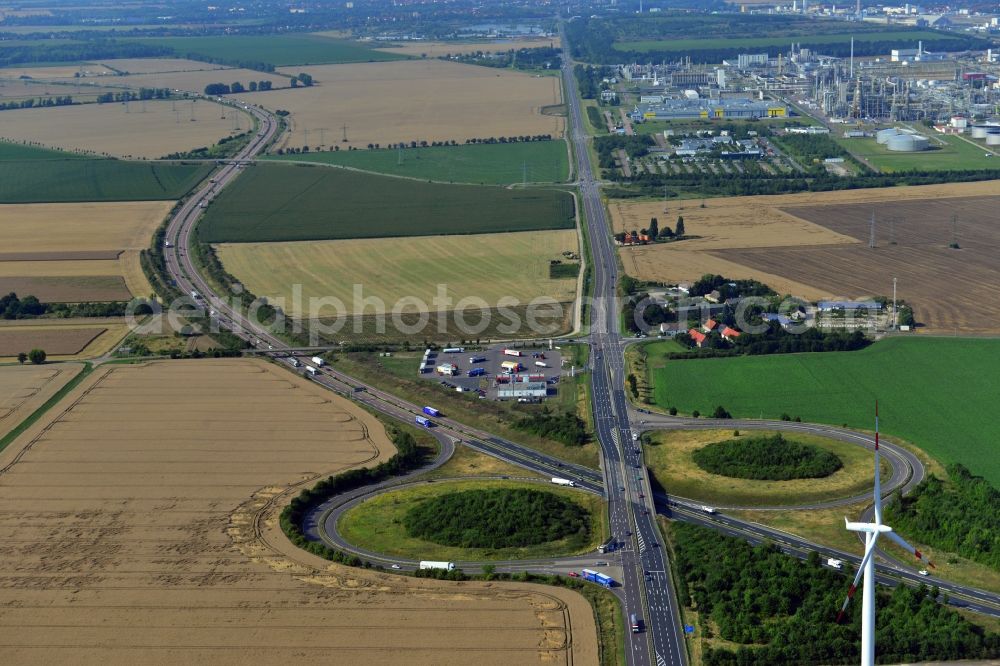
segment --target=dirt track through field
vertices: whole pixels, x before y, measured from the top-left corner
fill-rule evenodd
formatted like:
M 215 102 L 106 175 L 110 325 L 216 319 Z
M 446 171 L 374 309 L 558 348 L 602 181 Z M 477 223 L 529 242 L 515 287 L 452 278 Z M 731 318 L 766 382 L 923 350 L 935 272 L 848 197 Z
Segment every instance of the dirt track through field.
M 13 664 L 49 664 L 70 657 L 75 664 L 185 663 L 245 664 L 312 660 L 366 664 L 457 664 L 596 663 L 591 609 L 580 596 L 563 590 L 524 585 L 452 584 L 407 579 L 328 564 L 291 547 L 276 528 L 276 513 L 298 486 L 350 466 L 372 464 L 391 455 L 392 447 L 375 419 L 355 406 L 261 360 L 169 361 L 100 368 L 51 413 L 51 421 L 32 428 L 0 456 L 0 647 Z
M 0 367 L 0 439 L 47 400 L 81 370 L 81 364 L 60 364 L 58 365 L 33 365 Z

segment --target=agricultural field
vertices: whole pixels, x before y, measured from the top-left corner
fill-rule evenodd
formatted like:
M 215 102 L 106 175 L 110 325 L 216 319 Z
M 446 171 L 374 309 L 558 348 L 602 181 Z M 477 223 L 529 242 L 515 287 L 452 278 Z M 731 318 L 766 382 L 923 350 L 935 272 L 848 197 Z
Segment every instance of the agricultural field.
M 147 248 L 154 231 L 173 207 L 173 202 L 123 202 L 117 203 L 42 204 L 18 204 L 0 205 L 0 226 L 4 233 L 4 243 L 0 251 L 0 291 L 7 293 L 13 291 L 20 296 L 33 295 L 44 301 L 85 301 L 128 300 L 130 296 L 148 297 L 153 291 L 139 265 L 139 250 Z
M 154 163 L 95 158 L 84 155 L 0 141 L 0 204 L 118 201 L 149 201 L 181 198 L 208 174 L 213 166 L 199 163 Z
M 394 451 L 379 422 L 350 403 L 261 360 L 204 360 L 101 367 L 0 455 L 0 532 L 8 546 L 0 555 L 0 567 L 8 583 L 0 592 L 4 626 L 18 626 L 18 645 L 6 647 L 7 658 L 19 663 L 59 661 L 69 645 L 79 663 L 154 663 L 159 662 L 274 663 L 323 658 L 343 650 L 360 663 L 427 664 L 593 663 L 597 658 L 596 631 L 590 607 L 580 595 L 562 589 L 520 584 L 451 583 L 402 577 L 328 563 L 291 546 L 277 527 L 277 513 L 300 487 L 336 471 L 385 459 Z M 107 429 L 126 410 L 130 416 L 121 428 Z M 169 428 L 181 414 L 192 428 Z M 86 538 L 53 539 L 52 534 L 86 534 Z
M 29 415 L 42 405 L 83 369 L 81 364 L 62 363 L 54 365 L 0 366 L 0 440 Z
M 475 41 L 424 41 L 406 42 L 385 46 L 378 46 L 378 51 L 417 58 L 423 57 L 434 58 L 450 55 L 474 54 L 478 52 L 491 53 L 532 48 L 561 48 L 559 36 L 549 37 L 524 38 L 505 40 Z
M 4 123 L 0 129 L 0 138 L 15 142 L 28 141 L 59 149 L 83 151 L 97 155 L 142 158 L 157 158 L 173 153 L 215 144 L 219 139 L 229 136 L 237 126 L 234 114 L 244 131 L 251 126 L 249 116 L 242 111 L 203 101 L 176 102 L 163 100 L 144 102 L 79 105 L 2 111 Z
M 995 485 L 1000 484 L 1000 460 L 993 452 L 1000 433 L 996 420 L 982 416 L 991 413 L 995 395 L 983 383 L 1000 369 L 1000 341 L 989 339 L 923 338 L 904 337 L 885 339 L 861 351 L 781 355 L 657 362 L 651 358 L 655 403 L 664 408 L 675 405 L 684 414 L 697 410 L 708 413 L 721 404 L 735 417 L 777 418 L 786 413 L 807 422 L 821 422 L 867 430 L 873 428 L 873 401 L 878 400 L 882 432 L 911 442 L 944 463 L 960 462 Z
M 403 56 L 377 51 L 365 45 L 348 40 L 335 39 L 314 34 L 207 37 L 164 37 L 136 39 L 132 41 L 171 48 L 181 57 L 197 60 L 207 60 L 229 64 L 242 63 L 261 63 L 277 67 L 310 64 L 349 63 L 398 60 Z
M 200 240 L 211 243 L 310 240 L 487 233 L 549 229 L 567 229 L 575 227 L 575 208 L 571 194 L 554 190 L 515 190 L 484 186 L 433 184 L 316 166 L 262 164 L 245 171 L 234 184 L 226 188 L 209 208 L 198 230 Z
M 464 143 L 466 139 L 548 134 L 560 139 L 565 126 L 565 118 L 541 114 L 541 107 L 562 103 L 561 84 L 557 77 L 537 77 L 529 74 L 430 59 L 397 62 L 286 68 L 278 72 L 290 75 L 305 71 L 315 78 L 316 85 L 307 88 L 269 92 L 265 95 L 251 93 L 232 96 L 241 101 L 289 111 L 289 130 L 279 147 L 332 149 L 367 148 L 369 144 L 384 146 L 397 143 L 448 141 Z M 346 123 L 348 141 L 343 141 L 343 127 Z
M 835 136 L 837 143 L 858 157 L 866 160 L 883 172 L 890 173 L 912 170 L 931 171 L 945 171 L 999 168 L 997 156 L 987 157 L 986 149 L 976 145 L 959 136 L 941 135 L 927 128 L 921 128 L 921 132 L 930 139 L 931 150 L 911 153 L 889 151 L 884 145 L 878 144 L 874 138 L 847 139 Z
M 770 506 L 793 505 L 843 498 L 863 493 L 869 489 L 874 469 L 874 461 L 870 452 L 861 447 L 818 436 L 786 433 L 786 440 L 811 445 L 833 453 L 840 458 L 844 467 L 827 477 L 778 481 L 733 478 L 711 473 L 701 468 L 691 457 L 694 452 L 711 443 L 774 434 L 766 431 L 743 431 L 739 437 L 734 437 L 733 430 L 700 430 L 696 431 L 663 431 L 651 433 L 643 447 L 644 461 L 661 487 L 669 489 L 672 495 L 705 502 L 715 506 Z
M 114 71 L 99 63 L 61 63 L 42 66 L 17 66 L 0 68 L 0 77 L 8 79 L 19 79 L 24 77 L 35 80 L 54 79 L 68 79 L 89 77 L 115 75 Z
M 99 94 L 115 91 L 107 86 L 79 84 L 75 80 L 71 83 L 64 83 L 46 80 L 40 81 L 2 78 L 4 70 L 0 69 L 0 104 L 31 99 L 46 99 L 57 97 L 71 96 L 74 102 L 94 102 Z
M 0 322 L 0 358 L 13 359 L 19 352 L 27 352 L 34 348 L 44 349 L 49 359 L 57 360 L 93 358 L 107 353 L 127 333 L 127 326 L 122 318 L 80 318 L 76 319 L 53 319 L 49 320 L 29 319 Z
M 186 72 L 206 70 L 216 70 L 225 69 L 225 66 L 196 60 L 180 58 L 118 58 L 101 60 L 101 64 L 112 71 L 128 75 L 135 75 L 174 72 Z
M 524 559 L 592 553 L 605 538 L 606 528 L 602 523 L 604 511 L 602 499 L 598 496 L 571 489 L 554 488 L 544 482 L 484 480 L 443 480 L 431 484 L 421 483 L 375 496 L 345 512 L 339 519 L 337 528 L 343 538 L 352 544 L 370 551 L 405 558 L 462 561 Z M 585 543 L 569 546 L 575 540 L 571 537 L 522 547 L 491 548 L 483 547 L 477 548 L 442 545 L 431 540 L 409 535 L 403 524 L 404 515 L 413 507 L 448 495 L 465 491 L 496 490 L 515 490 L 520 489 L 545 491 L 576 504 L 582 514 L 588 514 L 591 538 Z
M 506 184 L 526 182 L 563 182 L 569 177 L 569 167 L 567 145 L 563 140 L 498 144 L 467 144 L 452 146 L 433 146 L 420 148 L 314 152 L 272 156 L 274 160 L 301 161 L 328 164 L 392 175 L 446 182 L 485 184 Z
M 109 80 L 100 82 L 108 85 L 138 89 L 144 87 L 189 91 L 199 94 L 203 94 L 205 87 L 210 84 L 217 83 L 231 84 L 236 81 L 248 87 L 251 81 L 270 81 L 274 89 L 290 87 L 290 77 L 246 69 L 203 69 L 139 73 L 135 73 L 124 76 L 117 76 Z M 190 118 L 189 102 L 177 102 L 177 108 L 181 111 L 180 116 L 182 121 Z M 247 120 L 244 116 L 241 120 L 243 129 L 247 129 Z M 265 98 L 257 97 L 258 102 Z
M 898 278 L 899 296 L 915 307 L 916 318 L 928 332 L 996 332 L 1000 305 L 987 285 L 995 282 L 996 265 L 988 259 L 997 242 L 993 212 L 1000 201 L 1000 191 L 995 182 L 983 182 L 756 197 L 717 198 L 684 205 L 669 204 L 666 214 L 662 203 L 616 203 L 610 207 L 615 230 L 647 227 L 652 216 L 673 227 L 678 214 L 684 217 L 687 234 L 697 238 L 678 242 L 626 248 L 619 250 L 627 273 L 640 279 L 669 282 L 692 281 L 706 273 L 718 273 L 734 279 L 753 278 L 768 284 L 777 291 L 810 299 L 890 295 L 893 276 Z M 875 211 L 877 249 L 868 249 L 869 219 Z M 956 215 L 956 237 L 961 249 L 951 249 L 951 216 Z M 942 281 L 931 276 L 950 274 L 956 281 Z
M 254 295 L 267 296 L 270 303 L 285 303 L 281 309 L 295 318 L 313 318 L 322 314 L 309 308 L 310 298 L 334 297 L 346 305 L 345 314 L 362 314 L 365 309 L 354 297 L 355 284 L 361 285 L 365 297 L 375 297 L 385 303 L 385 312 L 390 312 L 395 304 L 416 298 L 422 305 L 419 310 L 445 311 L 464 299 L 483 299 L 469 302 L 494 308 L 504 296 L 526 303 L 537 297 L 547 297 L 563 303 L 575 300 L 577 282 L 575 278 L 549 279 L 549 261 L 566 259 L 561 252 L 579 252 L 576 230 L 473 235 L 274 243 L 244 243 L 218 245 L 218 256 L 228 272 L 237 277 Z M 451 305 L 439 307 L 434 301 L 440 284 L 446 286 Z M 328 316 L 331 308 L 326 307 L 322 313 Z M 297 299 L 293 294 L 293 289 L 300 289 Z M 478 316 L 470 312 L 470 320 Z

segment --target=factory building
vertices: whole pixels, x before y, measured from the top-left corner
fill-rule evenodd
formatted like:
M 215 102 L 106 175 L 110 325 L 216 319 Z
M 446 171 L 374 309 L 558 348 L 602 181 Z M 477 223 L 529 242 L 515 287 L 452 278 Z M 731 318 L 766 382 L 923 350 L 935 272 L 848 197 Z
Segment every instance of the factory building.
M 745 99 L 726 99 L 718 100 L 685 98 L 664 100 L 661 104 L 638 104 L 631 115 L 636 121 L 651 120 L 705 119 L 745 119 L 782 118 L 788 116 L 788 107 L 778 102 L 756 101 Z
M 738 54 L 737 61 L 737 67 L 740 69 L 747 69 L 754 66 L 766 66 L 768 63 L 768 53 L 759 53 L 757 54 Z

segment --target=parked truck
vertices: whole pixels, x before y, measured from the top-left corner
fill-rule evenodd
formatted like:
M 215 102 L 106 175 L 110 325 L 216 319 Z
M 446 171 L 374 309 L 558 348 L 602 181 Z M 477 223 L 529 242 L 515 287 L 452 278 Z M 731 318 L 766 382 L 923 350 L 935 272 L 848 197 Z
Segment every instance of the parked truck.
M 547 368 L 549 367 L 545 362 L 539 361 L 537 361 L 533 364 L 537 367 L 543 368 Z
M 552 483 L 558 485 L 571 487 L 575 487 L 575 482 L 571 480 L 563 478 L 556 477 L 552 477 L 551 480 Z
M 521 357 L 524 353 L 520 351 L 515 349 L 504 348 L 503 351 L 503 355 L 507 356 L 516 357 Z
M 442 349 L 442 353 L 464 353 L 465 349 L 462 347 L 452 347 L 450 348 L 446 348 Z
M 441 561 L 420 561 L 419 565 L 419 569 L 422 570 L 438 569 L 442 570 L 451 571 L 455 569 L 455 565 L 453 562 Z
M 432 427 L 433 423 L 430 420 L 423 416 L 415 416 L 415 422 L 419 425 L 429 428 Z
M 473 356 L 469 358 L 469 363 L 474 364 L 483 362 L 487 361 L 487 357 L 483 356 Z
M 311 358 L 312 362 L 316 364 L 317 367 L 324 367 L 326 364 L 325 360 L 321 357 L 317 356 L 315 356 Z
M 483 376 L 486 374 L 486 370 L 480 367 L 478 368 L 473 368 L 468 371 L 468 377 L 474 377 Z
M 422 409 L 423 413 L 433 417 L 441 416 L 439 410 L 429 406 L 424 406 Z

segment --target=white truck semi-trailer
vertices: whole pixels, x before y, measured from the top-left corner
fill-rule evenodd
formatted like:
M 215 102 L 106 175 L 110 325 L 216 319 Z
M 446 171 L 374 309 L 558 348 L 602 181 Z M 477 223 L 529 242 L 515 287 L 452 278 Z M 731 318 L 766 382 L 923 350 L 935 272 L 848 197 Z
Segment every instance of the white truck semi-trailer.
M 317 368 L 313 366 L 309 365 L 305 366 L 307 372 L 311 375 L 315 376 L 318 372 Z
M 516 357 L 520 357 L 524 354 L 519 350 L 506 348 L 503 351 L 503 355 L 507 356 Z
M 315 356 L 311 358 L 312 362 L 316 364 L 318 367 L 322 367 L 326 365 L 326 363 L 324 359 L 318 356 Z
M 571 487 L 575 487 L 575 483 L 571 480 L 563 478 L 554 477 L 550 479 L 552 483 L 558 485 Z
M 420 570 L 438 569 L 450 571 L 455 570 L 455 565 L 453 562 L 441 561 L 420 561 L 419 566 Z
M 832 558 L 827 558 L 827 565 L 833 568 L 838 570 L 842 569 L 842 564 L 843 564 L 841 560 Z
M 701 510 L 708 514 L 714 514 L 716 513 L 716 509 L 710 506 L 704 505 L 702 507 L 701 505 Z

